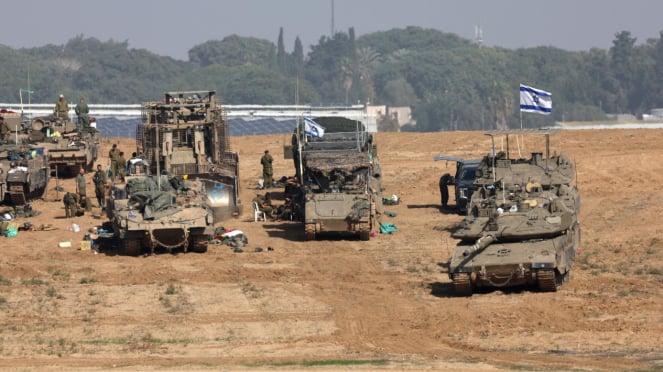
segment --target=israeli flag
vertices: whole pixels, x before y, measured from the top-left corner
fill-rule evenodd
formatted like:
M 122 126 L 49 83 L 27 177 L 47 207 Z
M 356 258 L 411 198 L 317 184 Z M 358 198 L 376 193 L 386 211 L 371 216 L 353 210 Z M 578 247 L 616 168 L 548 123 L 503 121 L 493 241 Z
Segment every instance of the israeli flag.
M 325 127 L 322 126 L 317 123 L 310 118 L 306 117 L 304 117 L 304 125 L 305 134 L 310 136 L 313 137 L 323 137 L 324 135 Z
M 551 93 L 538 89 L 533 88 L 522 84 L 520 84 L 520 108 L 521 112 L 533 112 L 547 115 L 551 113 L 552 109 L 552 102 Z

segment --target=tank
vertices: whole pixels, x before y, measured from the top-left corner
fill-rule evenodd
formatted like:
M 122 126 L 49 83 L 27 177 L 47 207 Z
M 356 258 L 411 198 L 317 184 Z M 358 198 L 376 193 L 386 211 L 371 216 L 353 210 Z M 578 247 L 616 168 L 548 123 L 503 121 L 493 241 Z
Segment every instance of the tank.
M 213 232 L 213 214 L 205 203 L 205 197 L 201 180 L 185 180 L 181 177 L 138 175 L 128 175 L 124 183 L 116 183 L 112 185 L 106 208 L 108 216 L 120 254 L 133 256 L 145 253 L 153 254 L 160 249 L 171 253 L 179 251 L 188 252 L 206 252 L 208 238 Z
M 23 116 L 19 113 L 3 111 L 1 114 L 9 126 L 11 131 L 10 143 L 0 145 L 0 201 L 15 205 L 23 205 L 32 200 L 42 198 L 48 184 L 50 173 L 48 159 L 45 155 L 45 149 L 39 146 L 23 144 L 25 137 L 25 130 L 23 124 Z
M 507 287 L 523 285 L 536 285 L 541 291 L 555 291 L 568 278 L 580 241 L 581 233 L 579 220 L 580 196 L 576 185 L 571 185 L 575 172 L 575 166 L 566 153 L 549 155 L 549 131 L 516 131 L 488 132 L 492 140 L 497 134 L 506 136 L 507 151 L 490 154 L 484 157 L 476 170 L 475 190 L 468 205 L 468 213 L 458 228 L 452 233 L 452 237 L 460 240 L 449 262 L 449 274 L 455 293 L 459 295 L 471 295 L 476 287 Z M 541 133 L 546 137 L 546 155 L 540 152 L 533 152 L 529 158 L 511 158 L 509 151 L 509 135 L 519 135 Z
M 78 170 L 81 166 L 87 171 L 92 171 L 94 163 L 98 157 L 99 145 L 99 134 L 96 129 L 78 130 L 74 122 L 51 115 L 33 118 L 27 131 L 27 141 L 34 146 L 44 148 L 49 158 L 49 165 L 52 172 L 59 176 L 67 175 L 72 176 L 78 174 Z
M 377 147 L 361 122 L 345 118 L 331 117 L 320 117 L 311 122 L 325 129 L 321 132 L 310 132 L 312 123 L 306 121 L 298 126 L 293 137 L 292 151 L 299 186 L 291 187 L 286 191 L 290 194 L 297 210 L 295 214 L 303 220 L 306 240 L 313 240 L 325 233 L 348 233 L 358 235 L 361 240 L 369 240 L 371 231 L 376 229 L 378 215 L 381 209 L 381 175 Z
M 149 164 L 151 174 L 160 174 L 177 175 L 200 180 L 205 190 L 206 204 L 212 209 L 216 222 L 241 215 L 242 207 L 239 197 L 239 154 L 231 150 L 228 124 L 225 111 L 217 101 L 215 91 L 177 91 L 165 93 L 164 100 L 142 103 L 142 123 L 137 127 L 136 136 L 138 154 L 144 157 Z

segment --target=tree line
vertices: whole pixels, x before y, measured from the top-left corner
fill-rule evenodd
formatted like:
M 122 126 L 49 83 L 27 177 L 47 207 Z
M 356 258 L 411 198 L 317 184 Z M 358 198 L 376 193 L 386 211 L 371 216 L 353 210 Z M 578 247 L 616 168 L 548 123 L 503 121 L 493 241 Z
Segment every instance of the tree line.
M 164 91 L 214 89 L 225 104 L 302 104 L 319 105 L 368 104 L 411 107 L 417 126 L 406 126 L 405 131 L 479 130 L 520 126 L 518 88 L 521 83 L 549 91 L 553 98 L 553 115 L 528 115 L 524 125 L 531 127 L 547 125 L 560 120 L 604 120 L 607 114 L 626 113 L 641 116 L 653 108 L 663 107 L 663 34 L 639 44 L 629 31 L 617 32 L 610 48 L 573 52 L 551 47 L 511 49 L 482 46 L 453 34 L 417 27 L 407 27 L 355 37 L 354 29 L 322 37 L 307 53 L 298 37 L 289 53 L 283 42 L 284 29 L 280 28 L 276 44 L 268 40 L 232 35 L 220 40 L 210 40 L 190 48 L 187 62 L 157 55 L 144 49 L 129 48 L 128 42 L 103 41 L 78 35 L 65 44 L 15 49 L 0 44 L 0 102 L 17 102 L 19 89 L 30 89 L 32 102 L 52 102 L 61 92 L 72 100 L 84 95 L 92 103 L 136 103 L 161 99 Z M 380 130 L 396 130 L 392 119 L 384 118 Z

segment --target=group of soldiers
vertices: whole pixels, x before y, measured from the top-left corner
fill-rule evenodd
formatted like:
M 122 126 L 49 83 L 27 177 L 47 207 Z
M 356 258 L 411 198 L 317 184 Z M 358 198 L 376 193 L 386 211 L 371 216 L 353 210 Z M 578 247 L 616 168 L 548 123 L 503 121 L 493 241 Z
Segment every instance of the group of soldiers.
M 64 197 L 63 200 L 65 207 L 65 217 L 68 218 L 79 216 L 92 210 L 92 203 L 88 197 L 86 189 L 87 181 L 85 175 L 85 169 L 81 167 L 78 174 L 75 179 L 76 191 L 74 192 L 67 192 Z M 102 168 L 101 164 L 97 164 L 97 169 L 93 177 L 93 182 L 95 186 L 95 194 L 98 205 L 103 210 L 106 202 L 105 197 L 106 199 L 107 178 L 106 173 Z
M 86 189 L 87 181 L 85 175 L 85 169 L 81 167 L 78 174 L 75 179 L 76 188 L 76 192 L 67 192 L 63 200 L 65 206 L 66 218 L 76 217 L 85 213 L 85 211 L 91 211 L 93 205 L 87 195 Z M 124 158 L 124 153 L 118 149 L 117 144 L 113 144 L 109 153 L 110 175 L 110 181 L 114 183 L 118 181 L 123 181 L 125 176 L 126 161 Z M 98 207 L 104 209 L 106 202 L 106 196 L 109 178 L 106 171 L 104 171 L 101 164 L 97 164 L 96 170 L 92 179 L 95 189 L 95 196 L 97 200 Z
M 95 119 L 89 117 L 89 107 L 84 97 L 81 97 L 78 104 L 76 105 L 74 110 L 78 118 L 78 122 L 77 126 L 79 130 L 89 130 L 91 127 L 91 123 Z M 59 99 L 55 102 L 54 113 L 57 117 L 69 120 L 69 107 L 68 103 L 63 94 L 60 94 Z
M 253 200 L 253 202 L 257 203 L 259 210 L 263 212 L 269 217 L 275 220 L 287 220 L 292 218 L 294 212 L 293 207 L 292 199 L 288 196 L 286 196 L 282 205 L 276 206 L 272 204 L 270 193 L 269 192 L 264 194 L 258 193 Z

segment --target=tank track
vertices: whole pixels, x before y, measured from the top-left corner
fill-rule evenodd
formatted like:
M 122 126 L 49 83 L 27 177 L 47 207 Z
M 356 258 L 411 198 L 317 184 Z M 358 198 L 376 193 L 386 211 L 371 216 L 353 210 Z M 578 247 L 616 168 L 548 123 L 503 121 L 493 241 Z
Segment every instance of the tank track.
M 557 291 L 558 283 L 554 269 L 542 269 L 537 272 L 538 286 L 541 291 L 550 292 Z
M 371 240 L 370 239 L 371 226 L 369 222 L 360 224 L 359 231 L 359 236 L 360 240 L 365 241 Z
M 141 240 L 135 239 L 124 239 L 120 241 L 120 254 L 130 256 L 137 256 L 141 253 L 142 247 Z
M 207 235 L 201 234 L 195 235 L 197 234 L 191 234 L 189 240 L 190 238 L 190 244 L 188 250 L 189 252 L 204 253 L 207 251 L 207 241 L 208 239 Z
M 309 223 L 305 224 L 305 240 L 308 241 L 315 240 L 316 230 L 316 224 L 314 223 Z
M 457 273 L 453 275 L 453 287 L 455 295 L 460 296 L 470 296 L 472 293 L 472 287 L 470 279 L 470 275 L 467 273 Z

